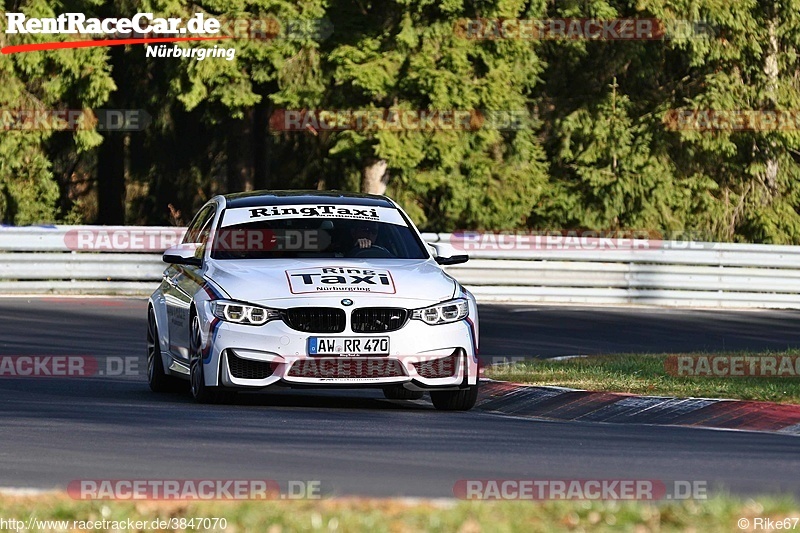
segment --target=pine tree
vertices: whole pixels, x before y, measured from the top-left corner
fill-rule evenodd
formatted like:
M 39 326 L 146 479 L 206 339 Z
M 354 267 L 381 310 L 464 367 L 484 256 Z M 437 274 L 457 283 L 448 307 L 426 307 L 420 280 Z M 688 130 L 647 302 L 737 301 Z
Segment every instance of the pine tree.
M 0 85 L 0 108 L 5 114 L 3 131 L 0 135 L 0 222 L 14 224 L 52 223 L 58 216 L 59 188 L 52 173 L 52 162 L 47 150 L 47 141 L 55 135 L 71 137 L 71 149 L 80 153 L 100 145 L 101 137 L 88 123 L 73 133 L 55 133 L 51 130 L 21 125 L 22 129 L 7 129 L 15 116 L 34 110 L 46 113 L 67 109 L 79 110 L 102 106 L 115 88 L 107 60 L 107 50 L 98 48 L 78 49 L 0 55 L 0 74 L 4 82 Z M 0 46 L 51 41 L 55 36 L 44 34 L 16 35 L 6 34 L 6 19 L 4 10 L 0 15 Z M 31 0 L 15 4 L 14 11 L 37 17 L 54 17 L 54 3 L 43 0 Z M 91 9 L 89 3 L 75 2 L 71 7 L 77 10 Z
M 326 100 L 331 107 L 407 112 L 467 110 L 525 112 L 542 65 L 529 42 L 517 40 L 481 40 L 465 38 L 458 25 L 460 19 L 483 17 L 533 17 L 541 12 L 537 9 L 526 10 L 521 2 L 502 0 L 482 4 L 480 10 L 459 1 L 396 0 L 365 4 L 358 31 L 335 34 L 336 46 L 327 58 L 333 69 Z M 382 192 L 387 188 L 425 228 L 443 231 L 461 228 L 511 229 L 523 226 L 546 178 L 544 156 L 533 129 L 534 121 L 526 120 L 522 130 L 512 131 L 484 128 L 473 131 L 392 131 L 384 130 L 340 132 L 332 135 L 330 153 L 358 169 L 364 192 Z M 332 3 L 331 12 L 349 1 Z

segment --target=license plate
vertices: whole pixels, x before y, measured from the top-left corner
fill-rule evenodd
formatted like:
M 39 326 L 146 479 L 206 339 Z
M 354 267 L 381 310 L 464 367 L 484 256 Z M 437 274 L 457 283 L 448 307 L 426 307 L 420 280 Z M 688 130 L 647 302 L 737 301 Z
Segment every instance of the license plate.
M 389 337 L 310 337 L 308 343 L 308 355 L 350 355 L 373 354 L 389 354 Z

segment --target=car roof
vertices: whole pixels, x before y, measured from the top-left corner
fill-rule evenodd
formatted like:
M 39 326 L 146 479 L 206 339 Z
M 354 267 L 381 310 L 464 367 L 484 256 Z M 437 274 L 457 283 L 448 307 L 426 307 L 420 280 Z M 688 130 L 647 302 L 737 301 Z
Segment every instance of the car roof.
M 395 206 L 386 196 L 338 191 L 298 190 L 261 190 L 224 195 L 227 208 L 241 208 L 278 205 L 317 204 L 352 205 L 376 207 L 387 207 L 394 208 Z

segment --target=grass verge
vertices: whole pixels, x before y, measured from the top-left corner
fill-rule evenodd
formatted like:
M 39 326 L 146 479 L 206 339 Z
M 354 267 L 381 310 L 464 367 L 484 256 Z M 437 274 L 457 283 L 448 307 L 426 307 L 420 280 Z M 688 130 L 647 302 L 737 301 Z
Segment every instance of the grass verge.
M 225 533 L 252 532 L 278 533 L 315 530 L 357 532 L 361 531 L 402 533 L 422 531 L 472 533 L 482 532 L 617 531 L 755 531 L 756 517 L 778 520 L 800 516 L 800 507 L 794 499 L 764 498 L 743 500 L 726 496 L 716 496 L 708 500 L 663 503 L 562 501 L 528 502 L 422 501 L 342 499 L 285 502 L 161 502 L 75 501 L 65 495 L 54 494 L 32 497 L 0 496 L 0 518 L 26 520 L 33 517 L 39 520 L 113 521 L 142 520 L 201 517 L 226 517 Z M 738 520 L 748 519 L 749 528 L 740 528 Z M 114 527 L 98 527 L 92 531 L 111 531 Z M 30 531 L 61 531 L 61 529 L 39 529 Z M 186 527 L 186 531 L 208 531 Z M 65 531 L 82 531 L 71 526 Z M 181 529 L 167 528 L 160 531 L 177 531 Z M 149 527 L 140 531 L 155 531 Z
M 591 356 L 557 361 L 540 359 L 487 367 L 484 375 L 489 378 L 528 384 L 558 386 L 581 389 L 662 396 L 724 398 L 800 404 L 800 377 L 759 377 L 679 376 L 668 373 L 666 369 L 668 358 L 677 354 L 634 354 L 626 355 Z M 717 354 L 678 354 L 683 355 L 714 357 L 725 356 L 796 358 L 800 355 L 800 351 L 794 350 L 783 352 L 756 353 L 744 352 Z

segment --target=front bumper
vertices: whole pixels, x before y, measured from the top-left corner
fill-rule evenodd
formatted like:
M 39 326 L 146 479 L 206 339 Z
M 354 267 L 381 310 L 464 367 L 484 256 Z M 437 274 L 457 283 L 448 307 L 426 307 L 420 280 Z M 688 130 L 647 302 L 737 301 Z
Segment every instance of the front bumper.
M 257 389 L 272 386 L 311 387 L 379 387 L 389 385 L 400 385 L 411 390 L 454 390 L 477 384 L 478 368 L 473 322 L 468 319 L 455 323 L 432 326 L 416 320 L 410 320 L 398 331 L 370 335 L 348 332 L 336 334 L 316 334 L 297 332 L 281 321 L 273 321 L 261 326 L 248 326 L 219 321 L 213 322 L 208 332 L 208 354 L 204 360 L 206 384 L 243 389 Z M 367 355 L 356 357 L 314 356 L 308 355 L 308 339 L 313 336 L 338 337 L 389 336 L 390 353 L 386 355 Z

